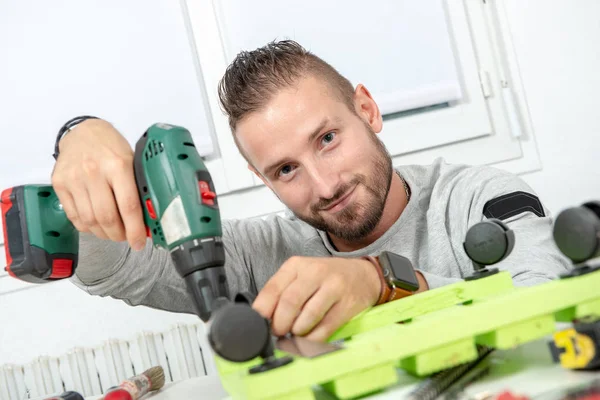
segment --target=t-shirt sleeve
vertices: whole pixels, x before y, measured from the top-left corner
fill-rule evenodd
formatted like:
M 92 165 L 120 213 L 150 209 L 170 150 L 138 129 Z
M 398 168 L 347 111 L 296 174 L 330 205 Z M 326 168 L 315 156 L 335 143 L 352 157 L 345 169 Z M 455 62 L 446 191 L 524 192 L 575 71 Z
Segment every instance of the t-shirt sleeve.
M 70 279 L 74 284 L 90 294 L 104 297 L 108 296 L 119 299 L 132 306 L 142 305 L 174 312 L 194 313 L 194 308 L 187 293 L 184 280 L 179 276 L 166 250 L 155 248 L 150 240 L 147 240 L 145 248 L 139 251 L 133 251 L 126 242 L 116 242 L 100 239 L 90 233 L 81 233 L 80 237 L 78 266 L 75 275 Z
M 176 312 L 194 313 L 194 307 L 187 293 L 184 281 L 177 272 L 167 250 L 155 248 L 148 239 L 144 249 L 137 252 L 132 250 L 126 242 L 116 242 L 100 239 L 91 234 L 84 233 L 80 235 L 79 260 L 76 273 L 71 279 L 74 284 L 92 295 L 108 296 L 125 301 L 128 305 L 144 305 L 154 308 Z M 260 220 L 222 221 L 223 242 L 225 250 L 225 270 L 231 295 L 244 291 L 256 293 L 258 280 L 259 288 L 278 266 L 275 262 L 275 253 L 282 236 L 278 229 L 278 225 Z
M 468 210 L 466 227 L 454 230 L 461 235 L 453 238 L 455 248 L 463 253 L 462 246 L 467 230 L 477 223 L 492 218 L 500 219 L 514 232 L 515 242 L 511 253 L 503 260 L 492 266 L 510 273 L 516 286 L 529 286 L 553 280 L 570 269 L 569 261 L 558 249 L 553 239 L 553 219 L 549 211 L 533 190 L 522 178 L 510 173 L 490 167 L 476 167 L 465 172 L 458 186 L 465 193 L 471 193 L 471 198 L 461 199 L 453 205 L 455 209 L 461 207 Z M 474 271 L 472 263 L 465 254 L 463 261 Z M 455 221 L 457 225 L 461 222 Z

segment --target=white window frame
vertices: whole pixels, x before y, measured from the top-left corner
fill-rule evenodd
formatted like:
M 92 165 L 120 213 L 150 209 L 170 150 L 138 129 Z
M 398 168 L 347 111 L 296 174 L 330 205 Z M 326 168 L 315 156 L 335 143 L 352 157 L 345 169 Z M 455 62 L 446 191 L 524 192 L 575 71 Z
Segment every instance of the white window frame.
M 448 1 L 444 3 L 449 28 L 453 39 L 453 45 L 459 67 L 457 68 L 464 98 L 452 106 L 414 114 L 384 121 L 384 127 L 379 137 L 385 144 L 392 157 L 424 150 L 430 148 L 482 136 L 493 135 L 492 127 L 488 118 L 486 100 L 482 92 L 477 70 L 476 54 L 470 45 L 471 41 L 466 11 L 458 1 Z
M 221 110 L 218 98 L 217 85 L 227 66 L 220 43 L 221 43 L 219 30 L 212 1 L 200 0 L 194 1 L 180 0 L 181 4 L 190 37 L 192 48 L 199 62 L 197 64 L 198 72 L 206 90 L 206 98 L 214 127 L 217 141 L 216 146 L 219 150 L 217 158 L 207 160 L 206 165 L 210 172 L 216 188 L 219 193 L 227 193 L 254 186 L 252 174 L 247 168 L 247 163 L 239 153 L 232 136 L 227 119 Z
M 468 16 L 472 40 L 477 58 L 481 88 L 486 97 L 488 112 L 494 128 L 492 135 L 447 145 L 394 157 L 394 165 L 430 162 L 441 155 L 449 162 L 471 164 L 486 164 L 517 174 L 521 174 L 539 170 L 542 166 L 539 154 L 516 57 L 510 34 L 510 28 L 503 3 L 490 0 L 471 1 L 465 0 L 464 6 Z M 506 145 L 507 139 L 520 149 L 520 156 L 503 159 L 490 158 L 490 153 L 498 146 Z M 507 115 L 507 105 L 514 108 L 519 116 L 519 124 L 516 128 L 510 124 L 510 119 Z M 506 99 L 501 95 L 503 91 L 510 91 L 512 98 Z

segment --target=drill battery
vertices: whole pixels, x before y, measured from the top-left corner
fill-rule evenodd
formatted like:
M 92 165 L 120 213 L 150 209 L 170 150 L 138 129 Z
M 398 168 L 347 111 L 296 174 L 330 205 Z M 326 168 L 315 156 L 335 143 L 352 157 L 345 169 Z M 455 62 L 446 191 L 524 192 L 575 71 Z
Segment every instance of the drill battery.
M 553 361 L 561 364 L 565 368 L 577 370 L 592 370 L 600 368 L 600 318 L 596 316 L 590 316 L 573 322 L 573 326 L 567 329 L 554 333 L 553 338 L 549 345 Z

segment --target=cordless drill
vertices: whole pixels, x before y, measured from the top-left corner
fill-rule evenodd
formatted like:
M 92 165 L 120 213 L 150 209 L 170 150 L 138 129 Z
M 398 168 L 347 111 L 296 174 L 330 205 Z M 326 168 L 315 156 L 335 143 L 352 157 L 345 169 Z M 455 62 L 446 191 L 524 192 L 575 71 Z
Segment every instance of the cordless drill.
M 195 147 L 189 131 L 181 127 L 158 123 L 150 127 L 136 143 L 134 158 L 134 172 L 148 238 L 152 239 L 155 246 L 168 250 L 178 273 L 184 279 L 198 315 L 204 322 L 211 321 L 208 340 L 218 355 L 230 361 L 243 362 L 259 356 L 265 360 L 256 371 L 263 371 L 287 364 L 292 360 L 288 357 L 275 358 L 269 322 L 250 307 L 253 297 L 250 293 L 238 293 L 230 299 L 224 266 L 225 254 L 221 238 L 222 230 L 217 198 L 211 177 Z M 79 241 L 79 234 L 67 217 L 51 185 L 23 185 L 4 190 L 1 196 L 7 269 L 11 276 L 33 283 L 43 283 L 70 277 L 76 270 Z
M 134 172 L 148 237 L 152 238 L 154 245 L 168 250 L 179 274 L 185 281 L 196 308 L 197 315 L 206 323 L 217 306 L 229 298 L 229 294 L 224 267 L 225 258 L 217 197 L 211 177 L 195 147 L 190 132 L 181 127 L 158 123 L 150 127 L 136 143 L 134 159 Z M 51 185 L 23 185 L 4 190 L 1 195 L 7 270 L 10 275 L 28 282 L 42 283 L 71 277 L 76 270 L 79 242 L 79 234 L 67 218 Z

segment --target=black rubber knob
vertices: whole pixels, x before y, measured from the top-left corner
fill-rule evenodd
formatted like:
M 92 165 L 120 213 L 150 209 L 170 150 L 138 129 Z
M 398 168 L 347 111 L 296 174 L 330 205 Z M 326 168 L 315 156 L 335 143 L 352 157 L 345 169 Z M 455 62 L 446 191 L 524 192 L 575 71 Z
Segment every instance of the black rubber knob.
M 475 263 L 476 267 L 481 268 L 485 266 L 494 264 L 502 260 L 508 256 L 514 247 L 514 233 L 509 229 L 507 225 L 500 220 L 495 219 L 491 219 L 474 224 L 467 232 L 463 246 L 468 257 Z
M 256 297 L 253 293 L 246 291 L 242 292 L 238 292 L 234 297 L 234 302 L 237 303 L 245 303 L 249 305 L 252 305 Z
M 556 217 L 553 232 L 554 239 L 557 246 L 561 252 L 575 263 L 583 262 L 600 254 L 600 203 L 587 203 L 581 206 L 565 209 Z
M 251 360 L 262 355 L 269 350 L 271 337 L 269 326 L 267 320 L 265 319 L 247 304 L 241 303 L 230 303 L 221 307 L 213 313 L 213 318 L 210 324 L 208 338 L 212 348 L 218 355 L 227 360 L 235 362 L 242 362 Z

